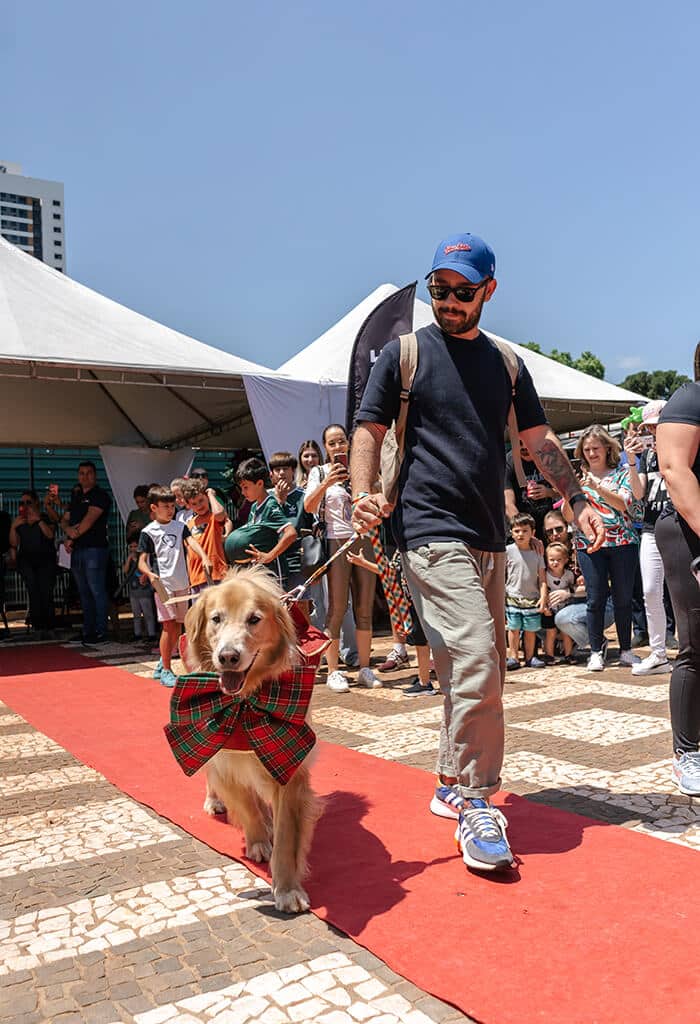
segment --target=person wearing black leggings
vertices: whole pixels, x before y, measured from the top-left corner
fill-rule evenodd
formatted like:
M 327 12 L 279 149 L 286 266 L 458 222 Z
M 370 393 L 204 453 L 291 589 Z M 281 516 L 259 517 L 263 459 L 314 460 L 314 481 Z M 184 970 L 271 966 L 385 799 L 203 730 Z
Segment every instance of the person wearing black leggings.
M 700 390 L 698 356 L 696 351 L 696 382 L 684 385 L 674 393 L 661 414 L 657 431 L 658 466 L 664 477 L 672 505 L 657 521 L 655 534 L 677 623 L 679 650 L 671 676 L 670 705 L 674 752 L 673 775 L 682 794 L 700 797 L 700 587 L 690 568 L 692 561 L 700 555 Z

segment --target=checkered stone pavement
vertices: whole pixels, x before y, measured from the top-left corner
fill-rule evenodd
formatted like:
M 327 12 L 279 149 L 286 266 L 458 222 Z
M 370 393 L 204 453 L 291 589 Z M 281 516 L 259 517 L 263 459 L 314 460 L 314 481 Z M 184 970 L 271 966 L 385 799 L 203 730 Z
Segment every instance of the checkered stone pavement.
M 218 1024 L 282 1024 L 317 1021 L 326 1024 L 450 1024 L 469 1019 L 393 973 L 376 957 L 312 915 L 289 917 L 275 911 L 267 883 L 129 798 L 6 708 L 0 705 L 0 804 L 5 819 L 0 854 L 0 1021 L 4 1024 L 118 1024 L 187 1024 L 212 1021 Z M 536 801 L 568 809 L 691 847 L 700 848 L 700 803 L 677 793 L 671 781 L 666 677 L 634 678 L 628 669 L 612 667 L 593 677 L 578 667 L 564 666 L 509 675 L 505 696 L 507 742 L 504 788 Z M 404 697 L 415 670 L 385 675 L 383 689 L 332 693 L 320 672 L 314 696 L 314 723 L 320 738 L 431 771 L 434 766 L 442 701 L 440 696 Z M 116 643 L 85 654 L 149 679 L 158 653 Z M 376 661 L 384 660 L 391 641 L 375 642 Z

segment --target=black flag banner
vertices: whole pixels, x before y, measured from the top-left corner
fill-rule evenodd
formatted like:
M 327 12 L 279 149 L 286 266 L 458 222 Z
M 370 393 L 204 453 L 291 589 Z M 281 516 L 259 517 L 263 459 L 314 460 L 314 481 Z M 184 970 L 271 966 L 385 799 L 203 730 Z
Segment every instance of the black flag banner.
M 349 436 L 356 425 L 357 415 L 372 366 L 386 343 L 402 334 L 410 333 L 413 329 L 414 300 L 417 282 L 413 282 L 384 299 L 368 316 L 363 323 L 356 337 L 351 354 L 348 382 L 346 414 L 346 427 Z

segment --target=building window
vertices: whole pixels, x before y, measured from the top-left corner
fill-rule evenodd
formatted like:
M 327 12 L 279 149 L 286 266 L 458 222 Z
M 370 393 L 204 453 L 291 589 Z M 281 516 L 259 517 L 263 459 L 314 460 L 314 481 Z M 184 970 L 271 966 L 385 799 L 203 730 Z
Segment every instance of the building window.
M 62 228 L 60 227 L 54 226 L 53 230 L 55 234 L 56 233 L 61 234 L 62 232 Z
M 54 199 L 52 202 L 54 207 L 55 206 L 60 207 L 61 205 L 61 201 Z
M 62 247 L 62 241 L 59 239 L 58 239 L 54 241 L 54 246 L 57 247 Z
M 19 209 L 11 207 L 4 206 L 0 207 L 0 212 L 4 216 L 10 216 L 16 218 L 20 218 L 29 219 L 31 216 L 31 211 L 25 208 Z
M 61 215 L 56 213 L 53 214 L 53 219 L 56 220 L 61 220 Z
M 2 218 L 0 225 L 3 230 L 18 230 L 27 232 L 31 231 L 31 224 L 25 221 L 21 221 Z

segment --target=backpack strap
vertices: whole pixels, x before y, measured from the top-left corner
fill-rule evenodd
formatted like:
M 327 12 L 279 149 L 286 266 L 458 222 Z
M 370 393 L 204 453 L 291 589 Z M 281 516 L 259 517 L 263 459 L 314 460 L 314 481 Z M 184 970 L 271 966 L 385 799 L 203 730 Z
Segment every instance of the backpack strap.
M 511 382 L 511 401 L 509 409 L 507 422 L 515 473 L 518 483 L 521 488 L 527 485 L 520 454 L 519 433 L 517 419 L 513 402 L 519 370 L 520 369 L 517 355 L 506 342 L 491 336 L 491 339 L 500 352 Z
M 417 369 L 418 361 L 418 346 L 416 334 L 412 333 L 400 336 L 400 364 L 401 382 L 400 403 L 399 412 L 395 422 L 395 431 L 397 446 L 402 460 L 404 450 L 406 423 L 408 414 L 409 402 L 413 383 Z

